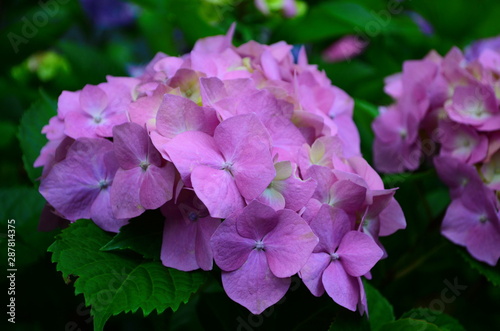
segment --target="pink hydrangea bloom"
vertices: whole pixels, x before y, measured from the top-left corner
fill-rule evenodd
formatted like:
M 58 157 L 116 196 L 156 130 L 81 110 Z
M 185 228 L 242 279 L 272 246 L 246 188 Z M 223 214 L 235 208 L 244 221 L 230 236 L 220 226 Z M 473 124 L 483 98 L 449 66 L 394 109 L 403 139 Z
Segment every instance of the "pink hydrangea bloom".
M 500 51 L 498 38 L 476 42 L 468 50 L 465 57 L 458 48 L 453 48 L 443 58 L 433 51 L 422 60 L 404 62 L 402 73 L 387 77 L 385 91 L 395 99 L 395 103 L 387 108 L 381 107 L 380 116 L 372 123 L 375 132 L 374 159 L 376 167 L 383 172 L 392 173 L 418 169 L 425 159 L 434 158 L 434 164 L 441 180 L 449 187 L 452 200 L 442 224 L 442 233 L 453 242 L 466 247 L 476 259 L 495 266 L 500 256 L 500 247 L 494 243 L 498 241 L 498 193 L 500 180 L 496 174 L 499 168 L 500 104 L 498 89 L 500 85 Z M 482 198 L 473 200 L 471 194 Z
M 319 240 L 306 222 L 296 213 L 287 209 L 283 209 L 276 212 L 271 208 L 258 202 L 252 202 L 241 211 L 226 219 L 215 232 L 211 239 L 216 263 L 223 270 L 222 279 L 224 289 L 230 298 L 246 307 L 254 314 L 259 314 L 267 308 L 281 299 L 290 285 L 290 277 L 298 272 L 306 262 Z
M 352 119 L 354 102 L 345 92 L 332 85 L 325 73 L 309 63 L 303 47 L 295 60 L 291 46 L 282 41 L 268 46 L 251 41 L 238 47 L 232 45 L 234 24 L 226 35 L 206 38 L 198 41 L 191 52 L 181 57 L 173 57 L 159 52 L 137 77 L 107 77 L 106 83 L 85 86 L 81 91 L 62 93 L 58 101 L 58 113 L 44 129 L 49 141 L 36 163 L 45 167 L 40 190 L 54 209 L 51 213 L 73 221 L 79 218 L 90 218 L 104 230 L 118 232 L 120 227 L 147 210 L 161 210 L 165 217 L 161 261 L 167 267 L 188 271 L 199 269 L 210 270 L 216 265 L 221 269 L 224 288 L 230 298 L 246 307 L 253 313 L 260 313 L 284 296 L 290 285 L 290 277 L 298 273 L 314 254 L 321 251 L 314 228 L 325 208 L 339 210 L 349 222 L 349 231 L 345 234 L 342 227 L 329 230 L 329 235 L 339 236 L 339 242 L 329 248 L 345 257 L 325 269 L 324 281 L 328 294 L 338 303 L 352 310 L 359 303 L 360 312 L 364 313 L 366 305 L 361 276 L 367 274 L 384 252 L 379 238 L 406 226 L 402 210 L 394 199 L 394 190 L 385 190 L 380 178 L 361 156 L 359 132 Z M 283 9 L 292 15 L 295 1 L 283 1 Z M 341 275 L 343 281 L 332 285 L 334 275 Z M 357 254 L 361 257 L 347 262 L 352 254 Z

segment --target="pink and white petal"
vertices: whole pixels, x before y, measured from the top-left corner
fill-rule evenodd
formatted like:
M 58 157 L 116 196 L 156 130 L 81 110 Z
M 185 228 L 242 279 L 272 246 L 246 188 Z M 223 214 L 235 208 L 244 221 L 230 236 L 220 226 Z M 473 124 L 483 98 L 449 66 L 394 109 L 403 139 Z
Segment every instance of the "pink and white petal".
M 108 104 L 108 98 L 106 94 L 100 87 L 92 85 L 86 85 L 81 91 L 79 97 L 80 104 L 83 111 L 84 111 L 90 115 L 100 114 L 104 110 Z
M 318 297 L 322 295 L 325 291 L 322 280 L 322 276 L 324 271 L 330 263 L 331 259 L 330 255 L 326 253 L 321 252 L 319 253 L 312 253 L 306 263 L 299 272 L 299 275 L 306 286 L 310 291 L 313 295 Z
M 211 216 L 215 218 L 227 218 L 233 213 L 242 209 L 245 204 L 234 181 L 234 179 L 229 172 L 202 165 L 199 165 L 194 168 L 191 175 L 191 180 L 193 188 L 197 195 L 209 210 Z
M 233 216 L 228 218 L 220 224 L 213 234 L 210 240 L 210 244 L 212 248 L 214 258 L 217 265 L 224 271 L 232 271 L 241 267 L 247 260 L 249 255 L 254 249 L 255 245 L 255 241 L 250 239 L 241 237 L 238 233 L 236 227 L 237 217 Z
M 132 218 L 141 215 L 145 210 L 145 209 L 140 200 L 140 191 L 144 178 L 144 174 L 141 168 L 137 167 L 129 170 L 118 169 L 110 189 L 112 211 L 114 216 L 119 219 L 126 218 Z
M 197 223 L 183 219 L 180 214 L 181 213 L 166 218 L 164 223 L 163 238 L 161 252 L 161 260 L 164 266 L 174 268 L 183 271 L 191 271 L 200 268 L 196 258 L 196 238 L 198 230 Z
M 264 190 L 264 191 L 260 196 L 255 199 L 256 200 L 271 207 L 272 208 L 277 211 L 278 210 L 285 208 L 285 199 L 282 194 L 273 187 L 269 187 Z
M 175 178 L 175 171 L 173 167 L 169 165 L 162 167 L 158 167 L 150 165 L 144 173 L 144 179 L 140 188 L 140 204 L 146 209 L 156 209 L 160 207 L 172 198 Z M 142 171 L 142 168 L 137 168 Z
M 276 277 L 290 277 L 299 271 L 307 261 L 309 257 L 318 243 L 319 239 L 313 232 L 307 223 L 296 213 L 290 210 L 285 209 L 277 212 L 278 223 L 272 231 L 264 237 L 264 248 L 268 261 L 269 267 Z
M 359 300 L 360 294 L 359 286 L 357 278 L 348 275 L 339 261 L 333 261 L 325 270 L 322 277 L 323 284 L 328 295 L 338 304 L 352 311 L 355 311 Z
M 220 153 L 216 144 L 214 138 L 205 133 L 196 131 L 188 131 L 178 135 L 163 145 L 164 149 L 172 161 L 179 172 L 184 182 L 187 186 L 191 186 L 190 175 L 194 168 L 199 165 L 207 165 L 221 169 L 224 163 L 224 159 Z
M 128 219 L 117 219 L 113 214 L 111 206 L 110 197 L 110 189 L 102 189 L 97 197 L 94 201 L 91 207 L 91 217 L 95 224 L 99 226 L 102 229 L 106 231 L 118 233 L 121 227 L 128 224 Z
M 340 208 L 349 213 L 355 213 L 361 211 L 362 207 L 366 200 L 366 195 L 367 191 L 365 187 L 359 185 L 350 180 L 340 180 L 335 182 L 330 189 L 330 199 L 329 204 L 335 207 Z
M 245 307 L 253 314 L 259 314 L 272 305 L 276 303 L 286 294 L 291 282 L 290 278 L 279 278 L 273 275 L 267 264 L 265 253 L 262 251 L 253 250 L 250 254 L 247 261 L 237 270 L 230 272 L 222 272 L 222 281 L 224 290 L 231 299 Z
M 95 123 L 92 117 L 86 113 L 80 112 L 70 112 L 66 114 L 65 121 L 65 127 L 64 134 L 74 139 L 83 138 L 81 137 L 95 138 L 99 137 L 96 131 L 99 124 Z
M 354 277 L 359 277 L 369 272 L 374 265 L 378 262 L 383 255 L 383 251 L 378 246 L 373 239 L 364 233 L 356 231 L 349 231 L 343 238 L 336 253 L 340 256 L 339 260 L 348 274 Z

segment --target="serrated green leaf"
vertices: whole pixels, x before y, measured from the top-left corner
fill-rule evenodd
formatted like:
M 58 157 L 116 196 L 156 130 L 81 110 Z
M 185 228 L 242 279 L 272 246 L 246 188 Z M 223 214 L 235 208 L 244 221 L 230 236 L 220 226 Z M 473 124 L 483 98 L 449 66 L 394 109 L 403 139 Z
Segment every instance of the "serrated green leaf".
M 408 318 L 404 318 L 393 322 L 388 323 L 382 326 L 379 330 L 382 331 L 414 331 L 412 330 L 419 331 L 443 331 L 439 327 L 434 324 L 430 323 L 426 321 L 422 320 Z
M 465 331 L 464 327 L 454 318 L 444 313 L 425 308 L 417 308 L 409 311 L 403 314 L 401 318 L 407 318 L 423 320 L 434 324 L 438 326 L 441 330 L 452 331 Z
M 381 326 L 387 323 L 391 322 L 395 320 L 394 311 L 392 306 L 387 300 L 379 291 L 366 281 L 364 281 L 364 286 L 366 293 L 368 306 L 369 316 L 369 320 L 370 326 L 372 331 L 378 330 Z
M 92 222 L 88 220 L 79 220 L 61 233 L 53 245 L 48 250 L 53 253 L 52 261 L 57 263 L 57 270 L 62 272 L 65 278 L 73 275 L 78 277 L 74 284 L 76 294 L 83 293 L 87 305 L 91 305 L 91 313 L 94 317 L 94 327 L 97 331 L 102 330 L 109 317 L 124 312 L 135 312 L 141 309 L 145 317 L 155 310 L 160 313 L 170 308 L 174 311 L 178 309 L 179 305 L 188 301 L 192 293 L 196 292 L 205 280 L 205 274 L 201 272 L 184 272 L 165 267 L 159 262 L 139 259 L 124 255 L 100 251 L 101 247 L 111 240 L 112 236 L 99 228 Z
M 3 252 L 7 253 L 6 245 L 7 222 L 10 218 L 15 220 L 15 234 L 16 264 L 25 267 L 43 257 L 47 248 L 53 240 L 53 234 L 37 231 L 40 215 L 46 200 L 32 187 L 15 187 L 13 188 L 0 190 L 0 220 L 1 232 L 5 232 L 0 237 L 0 245 Z
M 137 218 L 132 220 L 129 224 L 121 228 L 119 233 L 112 238 L 112 240 L 107 243 L 100 249 L 104 251 L 121 250 L 130 249 L 140 254 L 149 259 L 159 260 L 162 241 L 164 217 L 160 215 L 158 216 L 149 211 Z
M 478 261 L 469 255 L 470 254 L 463 249 L 459 249 L 460 255 L 468 262 L 471 267 L 487 278 L 489 282 L 496 286 L 500 286 L 500 266 L 498 265 L 494 267 L 490 266 L 485 263 Z
M 22 117 L 18 133 L 18 137 L 23 155 L 23 161 L 25 169 L 30 179 L 35 183 L 37 179 L 41 176 L 42 169 L 33 167 L 34 162 L 39 155 L 42 148 L 47 142 L 45 135 L 41 133 L 41 131 L 44 125 L 48 124 L 50 118 L 56 114 L 56 109 L 53 104 L 47 96 L 43 96 L 43 99 L 36 102 L 26 111 Z

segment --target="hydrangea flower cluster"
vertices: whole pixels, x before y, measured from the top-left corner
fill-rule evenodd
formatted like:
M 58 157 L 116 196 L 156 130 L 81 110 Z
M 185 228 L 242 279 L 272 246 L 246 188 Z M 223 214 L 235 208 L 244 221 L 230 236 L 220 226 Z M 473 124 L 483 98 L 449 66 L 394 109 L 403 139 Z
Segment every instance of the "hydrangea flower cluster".
M 353 101 L 346 93 L 332 85 L 324 73 L 308 63 L 304 49 L 294 58 L 291 46 L 281 42 L 268 46 L 251 41 L 238 47 L 232 46 L 233 26 L 226 35 L 207 38 L 197 42 L 191 53 L 179 58 L 158 53 L 139 77 L 107 77 L 107 81 L 98 85 L 87 85 L 80 91 L 62 93 L 58 101 L 58 112 L 43 129 L 49 140 L 35 164 L 44 167 L 40 191 L 57 214 L 71 221 L 88 217 L 106 231 L 119 232 L 121 227 L 147 210 L 160 209 L 165 217 L 161 260 L 165 266 L 185 271 L 213 269 L 215 263 L 222 271 L 222 284 L 229 297 L 257 315 L 281 299 L 290 286 L 291 276 L 298 274 L 314 296 L 320 296 L 326 291 L 335 302 L 351 310 L 366 311 L 366 301 L 361 276 L 370 277 L 370 270 L 385 254 L 378 239 L 405 227 L 405 219 L 391 189 L 384 189 L 381 179 L 360 155 L 358 131 L 352 119 Z
M 500 93 L 500 39 L 492 39 L 479 42 L 469 48 L 465 55 L 456 47 L 443 57 L 432 51 L 423 60 L 405 61 L 402 72 L 386 78 L 385 92 L 396 100 L 395 104 L 380 109 L 380 115 L 372 124 L 376 135 L 374 146 L 374 160 L 378 170 L 389 173 L 417 170 L 424 158 L 432 158 L 438 174 L 444 183 L 449 186 L 452 200 L 442 223 L 442 234 L 454 243 L 464 246 L 474 258 L 492 265 L 496 264 L 500 256 L 500 229 L 498 193 L 500 186 Z

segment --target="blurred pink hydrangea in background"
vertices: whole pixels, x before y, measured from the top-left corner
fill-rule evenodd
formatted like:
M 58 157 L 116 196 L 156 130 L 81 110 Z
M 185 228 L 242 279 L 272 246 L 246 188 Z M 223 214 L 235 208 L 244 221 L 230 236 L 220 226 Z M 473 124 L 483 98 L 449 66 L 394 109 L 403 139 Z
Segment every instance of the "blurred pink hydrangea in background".
M 370 269 L 386 254 L 378 238 L 389 235 L 406 226 L 402 210 L 394 198 L 395 189 L 385 189 L 379 176 L 360 155 L 359 133 L 353 121 L 353 100 L 343 91 L 332 85 L 326 75 L 308 62 L 303 47 L 295 62 L 291 45 L 281 42 L 268 46 L 251 41 L 238 47 L 232 45 L 233 25 L 227 35 L 207 38 L 197 42 L 190 53 L 178 58 L 158 53 L 137 78 L 107 76 L 107 81 L 98 85 L 87 85 L 77 92 L 65 91 L 59 96 L 57 113 L 43 129 L 49 140 L 35 164 L 44 167 L 40 190 L 57 215 L 72 221 L 88 217 L 106 231 L 116 232 L 131 219 L 149 210 L 160 209 L 165 216 L 164 237 L 161 258 L 165 266 L 185 271 L 212 269 L 214 261 L 222 271 L 222 283 L 229 297 L 257 315 L 281 299 L 290 285 L 290 276 L 298 274 L 314 296 L 326 292 L 337 303 L 351 310 L 367 311 L 366 302 L 361 276 L 370 277 Z
M 385 92 L 395 99 L 395 103 L 387 107 L 380 107 L 380 116 L 372 123 L 375 132 L 374 159 L 376 168 L 382 172 L 393 173 L 417 170 L 425 159 L 431 158 L 442 181 L 449 186 L 452 200 L 443 221 L 441 230 L 443 235 L 456 244 L 465 246 L 474 258 L 492 265 L 496 264 L 500 256 L 500 234 L 499 203 L 497 192 L 500 187 L 500 96 L 500 37 L 478 41 L 469 47 L 465 56 L 458 48 L 454 48 L 443 57 L 432 51 L 422 60 L 405 61 L 402 72 L 386 78 Z

